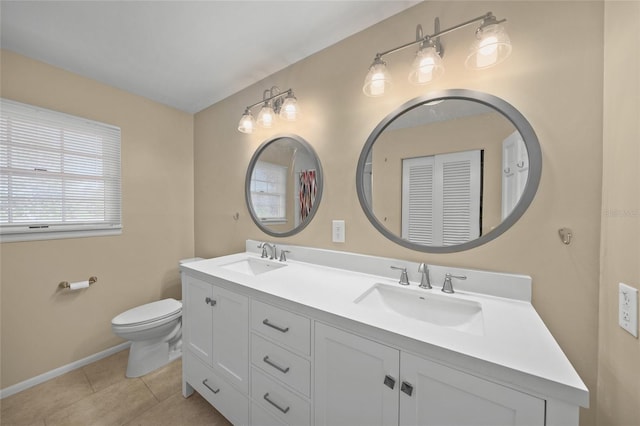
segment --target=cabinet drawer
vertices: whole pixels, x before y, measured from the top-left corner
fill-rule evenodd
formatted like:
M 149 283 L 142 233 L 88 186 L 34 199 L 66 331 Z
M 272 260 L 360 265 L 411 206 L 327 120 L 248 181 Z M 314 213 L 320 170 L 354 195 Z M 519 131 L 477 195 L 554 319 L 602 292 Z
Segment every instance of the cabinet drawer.
M 310 424 L 310 405 L 308 401 L 288 390 L 268 377 L 258 369 L 252 367 L 251 387 L 252 391 L 251 394 L 253 401 L 258 402 L 265 410 L 284 422 L 289 425 L 304 426 Z
M 284 426 L 284 424 L 269 413 L 259 405 L 255 403 L 251 403 L 251 425 L 256 426 Z
M 249 403 L 248 398 L 215 373 L 195 356 L 188 351 L 184 351 L 183 356 L 184 370 L 187 382 L 225 417 L 235 425 L 249 425 Z
M 276 307 L 260 302 L 254 300 L 251 304 L 251 317 L 252 329 L 303 354 L 310 355 L 310 321 L 309 319 Z
M 309 361 L 281 347 L 266 340 L 258 335 L 252 334 L 252 343 L 251 356 L 253 365 L 261 369 L 267 373 L 283 382 L 308 397 L 310 394 L 310 385 L 311 369 Z

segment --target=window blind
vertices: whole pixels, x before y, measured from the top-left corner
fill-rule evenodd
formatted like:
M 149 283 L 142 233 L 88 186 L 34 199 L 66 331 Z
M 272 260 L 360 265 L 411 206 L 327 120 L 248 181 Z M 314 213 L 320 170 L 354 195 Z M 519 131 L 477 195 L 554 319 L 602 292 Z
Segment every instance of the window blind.
M 0 235 L 3 241 L 56 238 L 117 233 L 121 230 L 120 129 L 113 126 L 1 98 L 0 123 Z
M 262 222 L 286 222 L 286 205 L 287 169 L 286 167 L 271 163 L 262 161 L 257 161 L 254 168 L 251 180 L 251 198 L 254 210 L 256 214 Z

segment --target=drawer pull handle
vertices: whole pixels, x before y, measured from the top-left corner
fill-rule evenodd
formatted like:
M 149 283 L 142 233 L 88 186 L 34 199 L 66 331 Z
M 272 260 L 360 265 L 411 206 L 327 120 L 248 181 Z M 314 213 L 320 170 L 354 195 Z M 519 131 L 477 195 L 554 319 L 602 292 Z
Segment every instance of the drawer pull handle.
M 217 301 L 213 299 L 209 298 L 211 297 L 206 297 L 205 302 L 210 305 L 213 306 L 215 306 L 217 303 Z
M 214 390 L 214 389 L 210 387 L 207 383 L 208 379 L 204 379 L 206 380 L 203 380 L 202 384 L 206 387 L 212 392 L 215 394 L 217 394 L 220 390 L 220 388 Z
M 265 325 L 275 329 L 283 333 L 285 333 L 289 331 L 289 327 L 283 328 L 278 326 L 271 323 L 270 323 L 268 319 L 264 319 L 262 323 Z
M 269 398 L 269 393 L 265 393 L 265 394 L 263 397 L 266 401 L 279 410 L 283 413 L 286 414 L 290 409 L 289 405 L 285 408 L 284 409 L 276 403 Z
M 263 360 L 264 362 L 269 365 L 273 367 L 281 372 L 286 374 L 290 369 L 290 367 L 288 367 L 284 368 L 278 365 L 269 359 L 268 355 L 263 358 Z

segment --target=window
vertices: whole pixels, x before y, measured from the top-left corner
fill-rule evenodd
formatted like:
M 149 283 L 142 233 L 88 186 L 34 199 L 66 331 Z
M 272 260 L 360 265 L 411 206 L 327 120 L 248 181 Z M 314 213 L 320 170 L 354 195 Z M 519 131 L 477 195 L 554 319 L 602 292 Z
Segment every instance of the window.
M 286 167 L 271 163 L 262 161 L 257 161 L 251 178 L 251 198 L 254 211 L 261 221 L 267 223 L 286 223 L 286 201 L 287 171 Z
M 61 113 L 8 100 L 1 98 L 0 125 L 0 238 L 1 242 L 117 234 L 121 232 L 120 140 L 120 128 Z

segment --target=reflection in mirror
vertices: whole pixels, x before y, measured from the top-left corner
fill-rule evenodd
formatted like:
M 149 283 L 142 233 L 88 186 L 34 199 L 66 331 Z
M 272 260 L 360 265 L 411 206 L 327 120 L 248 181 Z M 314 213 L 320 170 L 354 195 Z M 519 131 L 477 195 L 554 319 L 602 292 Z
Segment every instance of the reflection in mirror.
M 248 168 L 245 185 L 245 196 L 251 217 L 261 230 L 270 235 L 284 237 L 300 232 L 311 220 L 317 210 L 322 194 L 322 170 L 319 160 L 312 147 L 303 139 L 295 135 L 282 135 L 264 142 L 253 156 Z
M 521 114 L 507 103 L 490 95 L 464 90 L 449 90 L 434 96 L 421 98 L 408 103 L 386 118 L 374 131 L 365 145 L 359 161 L 357 174 L 358 194 L 365 212 L 374 225 L 389 238 L 405 246 L 423 251 L 446 252 L 458 251 L 477 246 L 496 237 L 514 223 L 530 203 L 537 187 L 541 168 L 540 149 L 534 132 Z

